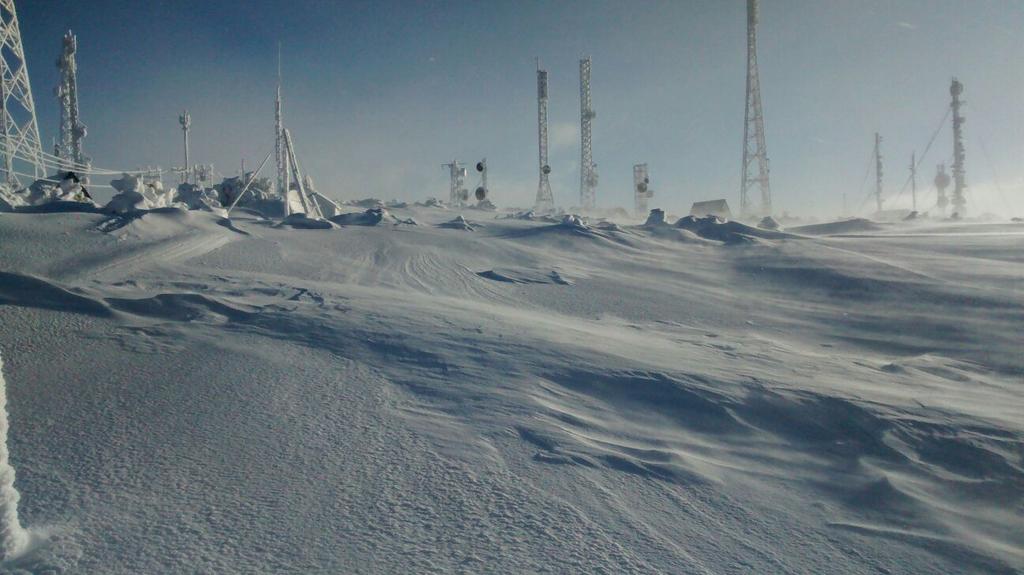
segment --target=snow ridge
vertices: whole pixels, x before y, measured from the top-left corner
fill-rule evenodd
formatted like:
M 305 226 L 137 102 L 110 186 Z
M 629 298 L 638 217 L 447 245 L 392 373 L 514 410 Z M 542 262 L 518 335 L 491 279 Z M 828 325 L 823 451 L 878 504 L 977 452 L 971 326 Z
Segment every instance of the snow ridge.
M 20 523 L 18 515 L 18 504 L 20 497 L 19 493 L 14 486 L 15 476 L 15 471 L 9 460 L 9 452 L 7 444 L 7 437 L 9 426 L 6 404 L 6 383 L 2 374 L 3 364 L 0 357 L 0 559 L 6 560 L 17 556 L 27 547 L 29 536 Z

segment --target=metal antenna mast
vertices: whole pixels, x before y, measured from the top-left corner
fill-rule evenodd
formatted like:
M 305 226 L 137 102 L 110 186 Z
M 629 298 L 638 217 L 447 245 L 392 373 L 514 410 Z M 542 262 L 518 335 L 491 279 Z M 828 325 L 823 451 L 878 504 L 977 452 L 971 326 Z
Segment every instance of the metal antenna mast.
M 946 192 L 951 180 L 949 176 L 946 172 L 946 167 L 944 163 L 937 166 L 937 173 L 934 180 L 934 183 L 937 189 L 937 207 L 941 215 L 945 218 L 945 211 L 949 201 Z
M 876 173 L 876 191 L 875 191 L 877 211 L 881 213 L 883 204 L 882 199 L 883 164 L 880 150 L 880 146 L 882 138 L 878 133 L 875 133 L 875 139 L 874 150 Z
M 653 196 L 653 192 L 649 187 L 649 182 L 648 165 L 645 163 L 633 165 L 635 201 L 635 208 L 637 217 L 644 217 L 648 212 L 648 200 Z
M 20 185 L 16 172 L 16 155 L 19 162 L 31 164 L 36 178 L 45 176 L 42 154 L 42 148 L 16 11 L 14 0 L 0 0 L 0 68 L 0 135 L 3 139 L 3 162 L 0 168 L 3 172 L 4 180 L 14 186 Z
M 277 189 L 282 198 L 286 199 L 290 186 L 289 160 L 287 153 L 284 130 L 282 108 L 281 54 L 281 44 L 278 42 L 278 76 L 275 106 L 275 149 L 277 169 Z
M 61 111 L 60 138 L 57 146 L 58 154 L 65 169 L 84 170 L 89 169 L 90 159 L 83 152 L 82 141 L 87 133 L 86 126 L 80 121 L 77 91 L 77 67 L 75 54 L 77 50 L 77 39 L 69 29 L 63 38 L 63 51 L 57 63 L 61 73 L 60 83 L 56 89 L 56 95 L 60 101 Z
M 770 215 L 772 211 L 772 202 L 769 178 L 769 165 L 765 142 L 764 127 L 757 60 L 757 44 L 758 0 L 747 0 L 748 25 L 747 30 L 748 49 L 747 56 L 746 100 L 743 160 L 742 165 L 742 178 L 740 200 L 741 214 L 745 216 L 754 215 L 749 196 L 749 190 L 754 184 L 758 184 L 761 194 L 761 212 L 765 215 Z M 758 166 L 758 176 L 751 175 L 751 165 L 756 159 Z
M 911 181 L 912 209 L 915 213 L 917 210 L 916 179 L 916 152 L 912 152 L 912 156 L 910 165 Z
M 964 216 L 966 204 L 965 194 L 966 188 L 966 176 L 964 163 L 965 159 L 965 152 L 963 142 L 963 124 L 965 120 L 960 111 L 962 103 L 960 97 L 963 91 L 963 85 L 954 77 L 950 89 L 952 99 L 954 151 L 954 159 L 952 170 L 954 185 L 952 202 L 954 216 Z
M 450 184 L 449 207 L 463 207 L 468 199 L 468 190 L 464 189 L 464 184 L 467 173 L 467 171 L 463 164 L 459 163 L 456 159 L 449 163 L 441 166 L 449 169 L 450 175 Z
M 596 206 L 596 190 L 598 179 L 596 168 L 592 156 L 592 123 L 597 114 L 592 110 L 591 95 L 591 59 L 588 57 L 579 61 L 580 69 L 581 138 L 581 156 L 580 205 L 585 210 L 593 210 Z
M 549 180 L 551 169 L 548 163 L 548 136 L 547 117 L 548 83 L 547 71 L 539 68 L 539 58 L 537 64 L 538 108 L 538 132 L 539 154 L 539 185 L 534 210 L 541 213 L 546 213 L 554 211 L 554 202 Z
M 183 130 L 184 152 L 184 165 L 183 178 L 185 184 L 189 183 L 189 174 L 192 168 L 189 162 L 189 132 L 191 124 L 191 118 L 188 111 L 185 109 L 179 117 L 179 122 Z

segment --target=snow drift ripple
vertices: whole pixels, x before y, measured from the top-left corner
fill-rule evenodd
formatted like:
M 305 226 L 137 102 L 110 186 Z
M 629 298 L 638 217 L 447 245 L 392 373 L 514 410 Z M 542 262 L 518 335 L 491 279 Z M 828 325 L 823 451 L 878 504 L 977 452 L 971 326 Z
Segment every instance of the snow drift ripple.
M 7 445 L 7 434 L 9 426 L 6 407 L 6 385 L 2 372 L 2 358 L 0 358 L 0 559 L 9 559 L 17 555 L 26 548 L 28 541 L 28 535 L 19 522 L 17 507 L 20 496 L 14 486 L 15 472 L 9 461 L 9 453 Z

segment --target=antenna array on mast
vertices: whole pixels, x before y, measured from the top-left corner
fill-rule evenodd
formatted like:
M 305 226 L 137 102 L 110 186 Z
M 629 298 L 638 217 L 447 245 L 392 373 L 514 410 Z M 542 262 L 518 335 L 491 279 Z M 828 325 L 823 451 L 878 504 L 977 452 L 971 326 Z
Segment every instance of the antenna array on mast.
M 648 201 L 653 195 L 653 191 L 649 188 L 650 179 L 649 181 L 648 165 L 645 163 L 633 165 L 635 205 L 636 217 L 643 217 L 647 215 L 648 211 Z
M 57 63 L 61 77 L 60 82 L 55 91 L 61 107 L 59 138 L 55 151 L 65 169 L 79 171 L 88 171 L 91 161 L 83 152 L 82 141 L 87 133 L 86 126 L 80 121 L 78 101 L 76 52 L 77 48 L 77 38 L 69 29 L 63 38 L 63 49 Z

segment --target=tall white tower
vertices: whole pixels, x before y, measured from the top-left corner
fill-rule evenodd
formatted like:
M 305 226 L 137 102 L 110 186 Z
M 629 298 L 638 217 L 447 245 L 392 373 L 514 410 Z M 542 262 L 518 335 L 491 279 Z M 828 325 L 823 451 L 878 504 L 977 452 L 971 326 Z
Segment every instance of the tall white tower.
M 61 77 L 60 82 L 55 91 L 61 106 L 59 138 L 57 146 L 57 155 L 62 161 L 62 167 L 69 170 L 78 171 L 89 169 L 90 160 L 83 152 L 82 141 L 87 133 L 86 127 L 80 120 L 77 93 L 77 66 L 76 61 L 77 39 L 69 29 L 63 38 L 63 50 L 57 62 Z
M 277 190 L 281 197 L 287 202 L 287 195 L 291 184 L 290 179 L 289 161 L 285 136 L 285 129 L 283 124 L 282 103 L 281 46 L 279 42 L 278 49 L 277 87 L 275 105 L 275 149 L 277 169 Z
M 6 182 L 16 186 L 21 184 L 16 173 L 20 170 L 28 171 L 26 166 L 31 166 L 35 177 L 39 178 L 45 175 L 40 137 L 14 0 L 0 0 L 0 69 L 0 106 L 0 135 L 3 159 L 0 169 Z
M 551 169 L 548 163 L 548 138 L 547 115 L 548 87 L 548 78 L 547 71 L 539 68 L 539 58 L 538 60 L 537 78 L 538 96 L 538 140 L 539 162 L 539 185 L 535 203 L 534 210 L 539 213 L 548 213 L 554 211 L 554 202 L 549 180 Z
M 585 210 L 593 210 L 596 206 L 596 190 L 598 178 L 592 155 L 592 123 L 597 114 L 592 110 L 591 93 L 591 58 L 580 59 L 580 94 L 581 116 L 581 149 L 580 206 Z
M 761 195 L 760 214 L 769 216 L 772 211 L 772 202 L 769 178 L 769 165 L 766 148 L 757 59 L 757 32 L 759 0 L 748 0 L 747 5 L 748 24 L 747 29 L 748 48 L 747 59 L 746 100 L 744 141 L 740 203 L 741 215 L 752 216 L 755 212 L 749 197 L 749 191 L 755 184 L 759 187 Z M 757 175 L 752 174 L 752 164 L 757 161 Z

